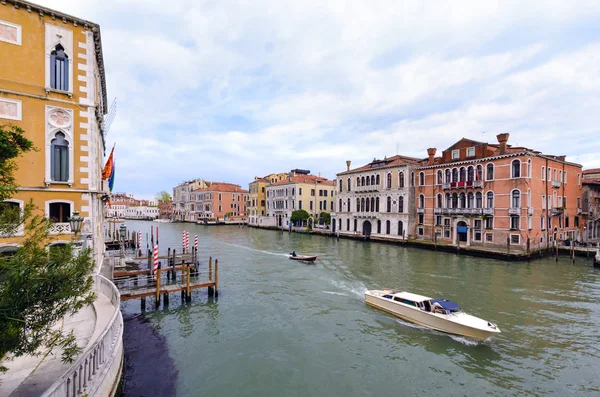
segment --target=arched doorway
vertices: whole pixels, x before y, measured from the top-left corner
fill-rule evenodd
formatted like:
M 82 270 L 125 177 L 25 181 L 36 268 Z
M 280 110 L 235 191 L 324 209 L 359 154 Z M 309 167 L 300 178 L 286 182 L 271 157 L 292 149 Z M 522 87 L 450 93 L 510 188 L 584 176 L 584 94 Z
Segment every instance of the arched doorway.
M 277 223 L 278 227 L 281 227 L 282 225 L 282 217 L 283 216 L 279 215 L 277 217 Z
M 332 221 L 332 232 L 334 232 L 335 234 L 336 230 L 336 220 L 335 217 Z
M 460 220 L 457 224 L 457 231 L 458 241 L 463 242 L 467 242 L 468 228 L 466 222 Z
M 368 237 L 371 235 L 372 225 L 370 221 L 367 220 L 363 222 L 363 235 Z

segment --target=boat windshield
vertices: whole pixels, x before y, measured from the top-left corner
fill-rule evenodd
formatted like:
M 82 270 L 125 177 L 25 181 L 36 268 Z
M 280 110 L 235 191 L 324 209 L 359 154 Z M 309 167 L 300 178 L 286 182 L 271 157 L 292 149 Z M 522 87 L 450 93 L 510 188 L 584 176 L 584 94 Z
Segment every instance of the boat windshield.
M 462 311 L 461 307 L 456 303 L 446 299 L 441 298 L 439 299 L 435 299 L 431 300 L 431 304 L 434 311 L 440 312 L 444 314 L 450 314 L 457 313 Z

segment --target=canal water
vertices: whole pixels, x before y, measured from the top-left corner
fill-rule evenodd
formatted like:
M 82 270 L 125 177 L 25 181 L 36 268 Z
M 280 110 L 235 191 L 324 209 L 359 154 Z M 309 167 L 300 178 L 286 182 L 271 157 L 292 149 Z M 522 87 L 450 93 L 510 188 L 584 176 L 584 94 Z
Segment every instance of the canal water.
M 159 226 L 161 250 L 181 246 L 181 230 L 198 235 L 200 258 L 219 258 L 219 299 L 208 298 L 206 290 L 194 292 L 192 302 L 184 305 L 172 295 L 170 307 L 153 310 L 153 298 L 149 298 L 148 311 L 141 315 L 139 300 L 122 303 L 126 323 L 124 395 L 231 396 L 355 396 L 410 395 L 447 396 L 600 395 L 600 275 L 584 257 L 573 264 L 568 258 L 518 263 L 476 258 L 378 243 L 370 243 L 232 226 L 205 226 L 128 221 L 129 230 L 150 231 L 150 226 Z M 498 324 L 502 331 L 499 337 L 479 343 L 462 337 L 451 336 L 407 323 L 364 304 L 363 291 L 383 287 L 397 288 L 434 297 L 443 297 L 460 303 L 467 312 Z M 290 261 L 285 255 L 293 250 L 300 254 L 319 255 L 315 265 Z

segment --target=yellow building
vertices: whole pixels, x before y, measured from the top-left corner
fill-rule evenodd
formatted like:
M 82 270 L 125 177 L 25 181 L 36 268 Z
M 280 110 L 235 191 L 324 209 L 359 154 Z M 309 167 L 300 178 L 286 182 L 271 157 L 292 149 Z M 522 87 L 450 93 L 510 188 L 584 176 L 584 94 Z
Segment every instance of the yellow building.
M 58 244 L 71 241 L 73 237 L 68 220 L 75 210 L 85 219 L 82 234 L 86 246 L 92 247 L 98 266 L 104 254 L 103 226 L 104 208 L 102 199 L 107 197 L 108 190 L 101 179 L 101 169 L 106 148 L 104 138 L 103 122 L 106 111 L 106 91 L 100 29 L 96 24 L 24 1 L 7 0 L 0 3 L 0 125 L 13 124 L 23 129 L 27 138 L 33 141 L 37 151 L 31 151 L 18 160 L 19 168 L 16 175 L 20 189 L 17 195 L 9 201 L 22 208 L 31 198 L 39 211 L 56 222 L 51 231 Z M 0 250 L 11 250 L 19 244 L 19 235 L 9 238 L 0 238 Z
M 289 174 L 287 173 L 273 173 L 275 174 L 270 174 L 262 178 L 256 176 L 254 181 L 249 184 L 249 200 L 247 204 L 248 208 L 248 223 L 251 225 L 259 225 L 259 217 L 266 216 L 266 188 L 272 184 L 283 180 L 287 178 Z

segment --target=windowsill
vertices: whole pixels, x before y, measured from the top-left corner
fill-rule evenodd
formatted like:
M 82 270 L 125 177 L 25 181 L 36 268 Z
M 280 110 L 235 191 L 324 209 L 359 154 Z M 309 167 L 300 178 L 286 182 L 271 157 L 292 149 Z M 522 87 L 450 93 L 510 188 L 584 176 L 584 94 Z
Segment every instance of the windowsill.
M 48 187 L 51 185 L 67 185 L 70 187 L 72 187 L 73 183 L 73 181 L 51 181 L 45 180 L 47 181 L 44 181 L 45 186 Z
M 518 231 L 521 229 L 517 228 L 510 228 L 511 231 Z
M 66 91 L 54 89 L 49 87 L 45 87 L 46 94 L 53 93 L 66 95 L 70 98 L 74 97 L 73 96 L 73 92 L 71 91 Z

